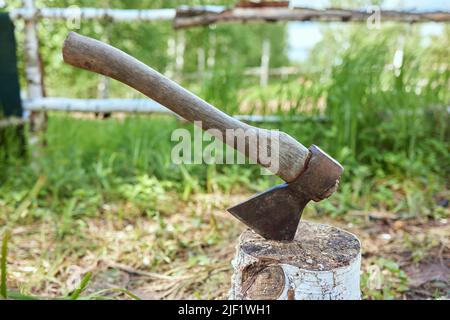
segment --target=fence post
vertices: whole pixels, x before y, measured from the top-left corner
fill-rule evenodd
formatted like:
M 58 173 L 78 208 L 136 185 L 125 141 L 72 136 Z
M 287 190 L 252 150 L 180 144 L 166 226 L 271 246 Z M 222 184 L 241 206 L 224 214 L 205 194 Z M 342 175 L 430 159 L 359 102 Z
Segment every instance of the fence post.
M 174 64 L 176 53 L 176 42 L 174 37 L 170 36 L 167 41 L 167 52 L 168 62 L 166 66 L 165 75 L 170 78 L 174 77 L 175 71 L 175 62 Z
M 201 48 L 197 48 L 197 71 L 199 78 L 203 80 L 204 78 L 206 66 L 205 68 L 205 51 L 203 47 L 199 47 Z
M 25 44 L 24 48 L 25 58 L 25 73 L 27 85 L 27 91 L 28 99 L 38 99 L 44 96 L 43 78 L 41 60 L 39 54 L 39 43 L 35 18 L 36 9 L 35 7 L 34 0 L 23 0 L 24 8 L 33 13 L 31 19 L 26 19 L 25 24 Z M 47 116 L 45 111 L 32 111 L 30 115 L 30 129 L 32 133 L 29 142 L 32 144 L 36 144 L 40 139 L 38 132 L 44 130 L 47 122 Z
M 261 61 L 260 74 L 260 86 L 265 88 L 268 84 L 269 76 L 270 54 L 270 41 L 267 37 L 263 40 L 262 51 Z
M 216 60 L 216 54 L 217 38 L 216 33 L 213 32 L 208 36 L 209 46 L 207 54 L 207 69 L 210 70 L 214 68 Z
M 165 75 L 170 78 L 174 78 L 178 80 L 182 78 L 182 76 L 184 65 L 185 40 L 184 31 L 176 31 L 175 37 L 169 37 L 168 41 L 167 50 L 167 54 L 169 58 L 168 64 L 166 68 Z
M 176 53 L 175 62 L 176 78 L 181 79 L 182 77 L 184 66 L 184 62 L 185 44 L 186 46 L 185 39 L 185 34 L 183 30 L 179 31 L 176 31 L 176 46 L 175 51 Z
M 100 75 L 99 80 L 97 87 L 97 97 L 100 99 L 105 99 L 109 98 L 109 91 L 110 77 L 107 77 L 103 75 Z M 103 25 L 103 32 L 101 36 L 101 41 L 108 43 L 109 43 L 110 39 L 110 23 L 106 24 L 108 25 Z
M 301 221 L 295 239 L 291 242 L 281 242 L 266 240 L 249 229 L 243 233 L 239 239 L 236 254 L 232 263 L 234 270 L 229 298 L 235 300 L 357 300 L 361 299 L 360 284 L 361 250 L 361 244 L 356 236 L 347 232 L 332 226 Z
M 103 75 L 99 75 L 99 81 L 97 85 L 97 97 L 100 99 L 108 99 L 109 97 L 110 79 L 111 78 Z M 101 41 L 108 43 L 109 43 L 110 39 L 110 25 L 109 23 L 105 26 L 107 27 L 103 26 L 103 33 L 101 37 Z M 105 118 L 103 119 L 111 117 L 111 113 L 109 112 L 101 114 L 98 112 L 96 112 L 96 117 L 102 116 L 101 117 Z

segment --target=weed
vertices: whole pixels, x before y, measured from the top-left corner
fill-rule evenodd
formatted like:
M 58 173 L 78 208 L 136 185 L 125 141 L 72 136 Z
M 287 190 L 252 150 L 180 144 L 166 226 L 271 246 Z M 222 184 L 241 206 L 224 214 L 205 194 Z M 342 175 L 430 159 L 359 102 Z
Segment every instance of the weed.
M 5 231 L 3 236 L 1 250 L 0 271 L 1 271 L 0 284 L 0 294 L 3 299 L 7 299 L 8 297 L 7 284 L 7 263 L 8 247 L 8 243 L 10 236 L 10 235 L 9 231 Z
M 393 260 L 383 258 L 379 258 L 367 268 L 367 272 L 362 275 L 361 282 L 361 288 L 363 292 L 364 298 L 381 299 L 391 299 L 398 298 L 404 292 L 408 290 L 408 278 L 404 271 L 400 269 L 399 265 Z

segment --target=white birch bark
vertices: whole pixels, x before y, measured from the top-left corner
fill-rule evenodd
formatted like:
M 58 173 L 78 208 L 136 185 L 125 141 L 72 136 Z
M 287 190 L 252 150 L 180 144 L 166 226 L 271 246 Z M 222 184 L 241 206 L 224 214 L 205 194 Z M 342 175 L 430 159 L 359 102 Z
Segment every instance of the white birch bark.
M 23 108 L 27 111 L 51 111 L 74 112 L 86 112 L 109 113 L 115 112 L 134 113 L 165 113 L 177 116 L 175 113 L 153 100 L 149 99 L 80 99 L 53 97 L 35 99 L 23 99 Z M 328 119 L 323 116 L 308 117 L 297 115 L 286 117 L 274 115 L 234 115 L 233 117 L 241 121 L 259 123 L 295 122 L 312 121 L 322 122 Z
M 360 272 L 361 258 L 360 243 L 356 236 L 335 227 L 301 221 L 295 240 L 289 244 L 266 240 L 248 229 L 240 237 L 235 258 L 232 263 L 234 270 L 229 298 L 239 300 L 277 299 L 282 300 L 360 300 Z
M 28 99 L 39 99 L 43 97 L 43 88 L 42 77 L 39 53 L 39 45 L 36 22 L 33 20 L 26 20 L 25 23 L 25 73 L 27 85 L 27 91 Z M 30 119 L 30 128 L 32 132 L 38 132 L 45 128 L 46 124 L 46 114 L 43 112 L 36 112 L 31 112 Z M 26 9 L 32 12 L 35 10 L 34 0 L 24 0 L 23 4 Z M 31 144 L 35 144 L 39 142 L 40 138 L 38 134 L 31 134 L 29 141 Z
M 11 19 L 16 20 L 20 19 L 31 20 L 38 18 L 42 18 L 54 20 L 69 20 L 73 18 L 75 12 L 82 20 L 94 20 L 107 19 L 113 22 L 138 21 L 150 21 L 172 20 L 176 14 L 176 9 L 151 9 L 147 10 L 127 9 L 113 9 L 91 8 L 76 8 L 73 6 L 69 8 L 42 8 L 37 10 L 27 7 L 16 9 L 10 12 Z
M 263 40 L 262 51 L 261 61 L 260 74 L 260 86 L 265 88 L 268 84 L 269 76 L 270 54 L 270 41 L 267 37 Z

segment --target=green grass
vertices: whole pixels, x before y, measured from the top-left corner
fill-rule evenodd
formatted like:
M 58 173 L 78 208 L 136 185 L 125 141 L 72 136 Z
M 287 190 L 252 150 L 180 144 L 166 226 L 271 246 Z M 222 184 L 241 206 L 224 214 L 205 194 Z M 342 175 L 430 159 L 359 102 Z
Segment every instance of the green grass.
M 1 250 L 0 269 L 1 273 L 0 282 L 0 294 L 2 298 L 6 299 L 8 298 L 7 287 L 7 276 L 6 278 L 7 270 L 7 260 L 8 246 L 8 242 L 10 235 L 8 231 L 6 231 L 3 236 Z
M 317 144 L 342 163 L 346 169 L 343 179 L 343 189 L 353 189 L 352 193 L 371 195 L 376 189 L 380 180 L 400 184 L 408 180 L 408 191 L 426 184 L 434 191 L 443 187 L 450 175 L 449 168 L 443 168 L 442 163 L 450 163 L 449 140 L 449 115 L 443 108 L 450 102 L 450 71 L 448 60 L 448 34 L 422 48 L 417 30 L 413 29 L 400 47 L 397 40 L 403 36 L 405 29 L 396 25 L 389 25 L 379 30 L 352 29 L 344 34 L 348 43 L 335 52 L 335 62 L 321 73 L 306 73 L 302 76 L 271 82 L 268 88 L 258 88 L 254 80 L 242 78 L 240 65 L 217 65 L 211 77 L 184 84 L 208 101 L 231 114 L 248 113 L 291 115 L 306 115 L 306 121 L 294 123 L 288 121 L 263 127 L 284 130 L 306 145 Z M 95 213 L 97 206 L 106 201 L 130 196 L 131 189 L 123 186 L 136 184 L 146 176 L 162 184 L 165 191 L 174 191 L 187 197 L 194 192 L 217 189 L 229 192 L 235 188 L 243 187 L 258 191 L 265 187 L 267 179 L 258 175 L 257 166 L 196 165 L 176 166 L 171 163 L 170 156 L 174 144 L 169 140 L 173 130 L 181 126 L 192 129 L 171 117 L 155 116 L 132 116 L 121 120 L 113 119 L 102 121 L 78 120 L 59 114 L 51 114 L 46 135 L 47 146 L 34 166 L 14 158 L 0 162 L 1 189 L 7 207 L 14 203 L 13 217 L 42 216 L 46 212 L 33 212 L 26 209 L 44 203 L 50 203 L 49 209 L 76 217 L 81 210 L 86 214 Z M 392 65 L 393 56 L 398 49 L 403 50 L 403 63 L 395 69 Z M 315 114 L 324 116 L 329 120 L 324 122 L 312 121 Z M 74 195 L 78 199 L 74 204 L 69 201 Z M 244 103 L 247 109 L 240 110 Z M 413 202 L 419 199 L 408 199 Z
M 7 266 L 8 246 L 8 242 L 11 236 L 9 231 L 5 231 L 3 235 L 2 241 L 0 263 L 0 270 L 1 274 L 0 279 L 0 298 L 4 299 L 21 300 L 38 300 L 43 299 L 66 300 L 93 299 L 91 300 L 100 299 L 106 299 L 105 294 L 110 293 L 116 293 L 124 295 L 134 300 L 140 300 L 140 298 L 128 290 L 121 288 L 113 288 L 100 290 L 81 296 L 87 288 L 92 276 L 90 272 L 86 273 L 81 280 L 77 288 L 67 296 L 59 297 L 48 297 L 28 295 L 14 290 L 9 291 L 7 285 Z
M 399 46 L 396 40 L 404 30 L 394 25 L 378 31 L 361 31 L 348 33 L 348 45 L 335 51 L 336 61 L 321 73 L 309 73 L 284 80 L 272 81 L 268 88 L 260 88 L 251 80 L 243 79 L 239 68 L 218 66 L 212 76 L 201 82 L 186 83 L 188 87 L 216 106 L 232 114 L 242 113 L 279 114 L 288 118 L 293 115 L 305 115 L 305 121 L 297 122 L 283 121 L 278 124 L 262 124 L 266 128 L 276 128 L 288 133 L 306 145 L 317 144 L 343 164 L 345 170 L 338 192 L 329 200 L 308 207 L 309 214 L 346 220 L 349 212 L 385 211 L 403 219 L 417 218 L 435 220 L 448 217 L 449 210 L 437 204 L 439 197 L 448 197 L 448 184 L 450 180 L 449 115 L 443 108 L 450 102 L 450 69 L 448 63 L 448 34 L 426 47 L 419 47 L 415 33 L 406 38 L 401 48 L 404 53 L 403 64 L 396 69 L 392 67 L 392 59 Z M 105 120 L 77 119 L 61 113 L 51 113 L 45 135 L 47 146 L 39 150 L 40 156 L 35 160 L 2 156 L 0 163 L 0 224 L 10 227 L 48 221 L 54 228 L 58 242 L 58 257 L 74 254 L 83 256 L 88 249 L 85 244 L 86 219 L 98 218 L 119 223 L 144 216 L 158 224 L 158 238 L 150 247 L 154 252 L 151 269 L 166 264 L 176 258 L 180 250 L 188 248 L 193 243 L 180 241 L 167 231 L 166 218 L 176 213 L 175 202 L 189 203 L 194 195 L 217 192 L 226 197 L 232 194 L 262 191 L 280 181 L 277 177 L 261 176 L 256 165 L 174 165 L 169 157 L 175 142 L 170 141 L 171 132 L 178 127 L 193 128 L 169 116 L 129 116 L 123 119 L 110 118 Z M 376 260 L 376 270 L 385 271 L 388 287 L 366 291 L 369 298 L 391 298 L 404 289 L 406 279 L 401 270 L 389 260 Z M 6 291 L 6 239 L 2 251 L 1 296 L 19 297 L 19 293 Z M 220 244 L 220 225 L 212 218 L 209 222 L 215 231 L 201 238 L 207 244 Z M 86 275 L 78 289 L 65 298 L 95 298 L 95 293 L 81 295 L 90 279 Z M 420 247 L 410 241 L 414 259 L 420 261 L 427 253 L 431 245 Z M 189 250 L 191 264 L 197 265 L 205 256 L 200 245 L 196 244 L 195 255 Z M 202 221 L 198 213 L 188 213 L 189 225 L 200 225 Z M 315 116 L 324 116 L 328 121 L 314 121 Z M 181 234 L 186 226 L 174 226 Z M 125 290 L 120 293 L 136 298 Z
M 80 283 L 79 287 L 73 291 L 74 292 L 70 295 L 70 299 L 73 300 L 77 300 L 80 296 L 80 295 L 86 288 L 91 278 L 91 273 L 87 273 L 83 278 Z
M 61 237 L 67 231 L 73 230 L 73 221 L 86 216 L 95 216 L 104 203 L 120 201 L 132 201 L 135 208 L 151 216 L 158 212 L 171 213 L 170 202 L 166 200 L 170 191 L 179 194 L 184 200 L 194 193 L 218 191 L 229 193 L 243 188 L 252 191 L 260 191 L 280 181 L 274 177 L 261 176 L 257 165 L 188 165 L 176 166 L 171 163 L 170 154 L 175 142 L 170 142 L 170 134 L 174 129 L 185 125 L 170 117 L 131 117 L 121 121 L 113 119 L 99 121 L 81 120 L 55 114 L 50 116 L 47 137 L 48 148 L 41 150 L 42 155 L 32 167 L 25 161 L 17 161 L 8 165 L 3 173 L 3 182 L 0 186 L 3 214 L 0 218 L 5 223 L 30 221 L 53 216 L 59 220 Z M 284 123 L 280 128 L 306 144 L 315 143 L 327 150 L 342 163 L 346 169 L 339 192 L 334 198 L 336 202 L 325 202 L 317 207 L 334 215 L 341 215 L 353 208 L 384 206 L 388 210 L 399 211 L 414 215 L 421 214 L 432 216 L 437 208 L 433 199 L 434 195 L 445 188 L 448 175 L 442 171 L 441 163 L 449 163 L 445 142 L 429 137 L 416 146 L 413 158 L 409 157 L 408 147 L 394 148 L 390 143 L 384 147 L 377 137 L 366 138 L 376 140 L 355 154 L 350 146 L 344 145 L 340 149 L 332 144 L 335 137 L 329 136 L 333 128 L 326 123 L 305 122 L 300 124 Z M 390 139 L 394 140 L 400 135 L 393 125 Z M 406 196 L 400 199 L 395 198 L 395 194 L 401 190 Z

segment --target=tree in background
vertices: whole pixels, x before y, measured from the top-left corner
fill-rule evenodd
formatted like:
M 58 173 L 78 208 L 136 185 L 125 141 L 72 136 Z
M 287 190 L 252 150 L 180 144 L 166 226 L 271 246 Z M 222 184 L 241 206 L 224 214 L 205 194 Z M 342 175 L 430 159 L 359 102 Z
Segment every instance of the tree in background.
M 221 73 L 230 71 L 230 65 L 234 71 L 248 67 L 259 66 L 261 57 L 262 42 L 264 38 L 269 38 L 271 42 L 271 68 L 288 64 L 286 49 L 286 24 L 254 24 L 243 27 L 238 25 L 222 25 L 178 31 L 173 30 L 169 21 L 161 21 L 153 23 L 140 22 L 124 23 L 113 23 L 105 21 L 82 21 L 79 30 L 74 30 L 82 34 L 106 41 L 132 55 L 161 72 L 166 71 L 170 64 L 174 63 L 173 58 L 168 55 L 168 43 L 170 38 L 177 39 L 177 34 L 184 33 L 185 44 L 183 73 L 189 73 L 196 72 L 199 68 L 199 59 L 198 50 L 202 49 L 205 53 L 203 60 L 208 60 L 208 53 L 213 52 L 215 62 L 213 71 Z M 39 24 L 39 33 L 41 45 L 41 53 L 44 61 L 46 82 L 49 96 L 86 97 L 96 97 L 97 93 L 98 76 L 77 70 L 63 64 L 61 56 L 61 49 L 64 39 L 73 26 L 65 21 L 54 21 L 42 20 Z M 229 2 L 225 1 L 155 1 L 151 0 L 135 1 L 120 0 L 116 1 L 105 0 L 99 1 L 79 0 L 76 6 L 85 7 L 132 9 L 175 8 L 180 5 L 223 4 L 233 5 L 235 1 Z M 118 83 L 112 83 L 111 96 L 116 97 L 131 97 L 137 94 Z M 66 7 L 73 6 L 73 2 L 65 0 L 42 0 L 36 2 L 37 7 Z M 20 0 L 13 0 L 5 9 L 20 8 Z M 23 38 L 20 34 L 22 29 L 22 22 L 17 22 L 17 28 L 20 43 Z M 19 46 L 19 54 L 22 54 L 22 46 Z M 189 81 L 184 84 L 189 86 L 193 81 Z

